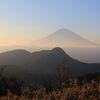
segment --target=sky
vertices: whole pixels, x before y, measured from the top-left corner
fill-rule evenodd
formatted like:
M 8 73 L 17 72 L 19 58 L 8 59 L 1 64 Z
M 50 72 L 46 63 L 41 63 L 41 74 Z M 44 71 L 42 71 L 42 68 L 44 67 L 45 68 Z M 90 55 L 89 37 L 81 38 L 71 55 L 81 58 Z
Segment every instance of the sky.
M 100 43 L 100 0 L 0 0 L 0 44 L 1 46 L 14 45 L 19 45 L 25 44 L 32 41 L 39 39 L 48 35 L 62 28 L 65 28 L 70 30 L 78 34 L 83 37 L 96 43 Z

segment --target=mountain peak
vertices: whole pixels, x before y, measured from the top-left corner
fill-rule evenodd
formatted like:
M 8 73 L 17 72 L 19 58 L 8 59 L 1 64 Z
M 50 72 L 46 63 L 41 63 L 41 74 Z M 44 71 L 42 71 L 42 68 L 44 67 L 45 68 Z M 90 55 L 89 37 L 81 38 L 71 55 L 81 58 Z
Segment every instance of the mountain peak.
M 59 47 L 56 47 L 51 50 L 54 51 L 64 52 L 64 50 Z
M 81 48 L 86 47 L 84 48 L 89 47 L 93 47 L 98 46 L 96 44 L 84 38 L 77 34 L 72 31 L 68 30 L 70 29 L 68 29 L 64 28 L 60 29 L 56 31 L 48 36 L 39 40 L 39 41 L 34 42 L 34 46 L 37 47 L 38 44 L 38 48 L 40 45 L 40 48 L 44 49 L 42 48 L 52 48 L 58 46 L 56 47 L 67 48 L 71 48 L 75 47 L 73 48 L 79 47 L 77 48 L 81 47 L 79 48 L 83 47 Z
M 15 56 L 20 55 L 27 55 L 31 53 L 23 49 L 16 49 L 14 50 L 8 51 L 1 53 L 0 53 L 2 56 L 7 55 L 17 55 Z
M 64 55 L 70 56 L 68 55 L 67 55 L 63 49 L 59 47 L 56 47 L 52 49 L 51 52 L 63 55 L 66 56 Z
M 69 40 L 69 38 L 72 42 L 72 39 L 76 39 L 74 40 L 78 39 L 83 40 L 83 38 L 74 32 L 68 29 L 64 28 L 60 29 L 56 31 L 52 34 L 47 37 L 52 37 L 56 39 L 57 38 L 62 39 L 63 38 L 65 41 L 66 39 Z M 63 41 L 64 40 L 62 40 L 62 41 Z
M 64 28 L 62 28 L 58 30 L 55 32 L 55 33 L 59 34 L 57 33 L 62 34 L 60 33 L 65 34 L 71 33 L 69 34 L 74 34 L 74 32 L 70 31 L 71 30 Z
M 57 31 L 64 31 L 62 32 L 69 31 L 71 30 L 65 28 L 62 28 Z

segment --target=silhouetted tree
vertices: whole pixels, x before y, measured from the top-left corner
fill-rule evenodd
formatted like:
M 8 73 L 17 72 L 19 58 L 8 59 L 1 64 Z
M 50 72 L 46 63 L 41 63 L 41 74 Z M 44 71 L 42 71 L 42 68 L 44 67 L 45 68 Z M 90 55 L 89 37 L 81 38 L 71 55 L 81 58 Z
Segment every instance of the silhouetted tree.
M 70 69 L 68 65 L 68 61 L 64 60 L 66 61 L 64 61 L 57 67 L 56 76 L 58 80 L 60 85 L 65 82 L 70 78 L 71 78 L 72 74 L 71 75 Z

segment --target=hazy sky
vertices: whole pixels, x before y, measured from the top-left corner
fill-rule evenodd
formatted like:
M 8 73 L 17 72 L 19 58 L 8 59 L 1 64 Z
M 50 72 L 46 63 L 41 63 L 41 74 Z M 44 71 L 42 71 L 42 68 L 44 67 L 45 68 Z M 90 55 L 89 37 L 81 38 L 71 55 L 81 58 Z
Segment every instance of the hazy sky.
M 66 28 L 71 30 L 84 37 L 85 37 L 90 40 L 95 42 L 100 43 L 100 0 L 0 0 L 0 45 L 22 44 L 24 44 L 36 39 L 46 36 L 51 33 L 61 28 Z

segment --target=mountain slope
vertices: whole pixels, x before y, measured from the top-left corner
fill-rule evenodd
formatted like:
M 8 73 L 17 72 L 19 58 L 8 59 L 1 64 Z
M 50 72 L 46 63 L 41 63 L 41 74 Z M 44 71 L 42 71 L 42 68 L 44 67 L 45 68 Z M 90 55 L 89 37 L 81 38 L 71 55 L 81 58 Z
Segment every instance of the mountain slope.
M 34 47 L 35 46 L 46 47 L 44 48 L 50 47 L 48 48 L 52 47 L 51 48 L 56 46 L 61 47 L 65 47 L 63 48 L 69 47 L 67 48 L 72 47 L 88 47 L 97 46 L 97 44 L 89 41 L 85 39 L 73 32 L 69 30 L 65 29 L 61 29 L 48 36 L 35 42 L 33 42 Z
M 71 72 L 72 73 L 76 75 L 81 75 L 89 73 L 100 72 L 100 64 L 93 64 L 83 63 L 72 58 L 68 55 L 60 48 L 55 48 L 51 50 L 38 51 L 38 52 L 31 53 L 24 50 L 16 50 L 8 52 L 7 52 L 0 54 L 0 66 L 1 66 L 0 68 L 3 68 L 1 67 L 5 65 L 7 66 L 8 64 L 9 68 L 8 66 L 6 70 L 11 71 L 12 74 L 14 70 L 14 69 L 12 71 L 10 65 L 15 65 L 15 67 L 19 66 L 18 70 L 20 67 L 22 72 L 22 69 L 31 75 L 38 74 L 44 75 L 45 74 L 51 74 L 55 73 L 57 69 L 61 63 L 66 62 L 66 63 L 68 66 Z M 18 69 L 16 68 L 15 68 L 16 71 Z
M 75 58 L 83 62 L 92 63 L 92 62 L 96 63 L 94 62 L 100 63 L 100 45 L 92 42 L 88 40 L 87 40 L 73 32 L 64 28 L 65 29 L 61 29 L 57 31 L 46 37 L 36 41 L 32 42 L 30 48 L 31 50 L 35 49 L 36 50 L 40 50 L 45 49 L 43 48 L 50 49 L 56 47 L 60 47 L 64 49 L 68 54 L 74 58 Z

